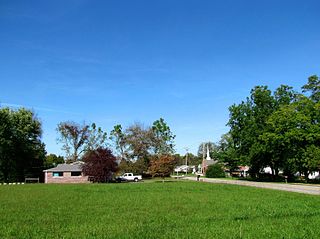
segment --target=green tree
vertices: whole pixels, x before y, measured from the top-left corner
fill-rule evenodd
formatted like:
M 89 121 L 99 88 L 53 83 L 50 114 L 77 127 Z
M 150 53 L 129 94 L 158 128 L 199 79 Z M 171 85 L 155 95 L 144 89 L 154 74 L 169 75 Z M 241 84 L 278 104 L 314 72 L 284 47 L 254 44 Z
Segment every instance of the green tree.
M 233 152 L 230 151 L 239 162 L 241 164 L 250 165 L 252 174 L 258 174 L 263 167 L 271 166 L 273 174 L 277 175 L 280 169 L 283 165 L 283 158 L 279 157 L 279 151 L 274 141 L 267 137 L 270 132 L 268 122 L 269 118 L 279 109 L 294 102 L 297 98 L 297 93 L 293 91 L 291 87 L 282 84 L 272 95 L 271 91 L 265 86 L 258 86 L 252 89 L 250 98 L 238 105 L 234 105 L 229 108 L 230 112 L 230 119 L 228 123 L 230 127 L 230 134 L 233 141 Z
M 99 148 L 105 148 L 108 146 L 107 143 L 107 133 L 103 131 L 101 127 L 97 127 L 95 123 L 93 123 L 92 122 L 91 127 L 89 127 L 87 143 L 86 144 L 86 151 L 93 151 Z
M 174 152 L 174 141 L 175 135 L 171 132 L 170 128 L 164 120 L 165 119 L 161 118 L 160 119 L 153 122 L 152 129 L 154 135 L 153 140 L 154 153 L 157 154 L 173 154 Z
M 191 153 L 188 153 L 183 157 L 182 158 L 179 165 L 184 165 L 186 161 L 186 156 L 187 158 L 188 163 L 189 167 L 191 165 L 197 166 L 202 163 L 202 157 L 197 156 Z
M 222 135 L 220 140 L 217 146 L 218 149 L 214 156 L 218 161 L 223 163 L 228 167 L 231 172 L 237 169 L 240 165 L 240 161 L 238 157 L 237 158 L 236 150 L 234 146 L 233 141 L 231 134 L 227 133 Z
M 58 124 L 57 130 L 59 134 L 58 142 L 62 143 L 62 150 L 64 150 L 66 154 L 66 162 L 74 162 L 82 159 L 82 156 L 87 152 L 96 150 L 97 148 L 106 147 L 107 134 L 99 127 L 98 128 L 94 122 L 91 126 L 86 124 L 81 125 L 74 122 L 69 121 L 65 122 L 62 122 Z
M 74 122 L 68 121 L 70 122 L 62 122 L 58 124 L 57 130 L 59 134 L 58 142 L 62 143 L 62 150 L 64 150 L 66 154 L 66 161 L 69 162 L 74 162 L 80 160 L 85 151 L 86 147 L 86 142 L 88 141 L 89 135 L 89 126 L 85 124 L 81 125 Z
M 230 112 L 230 118 L 228 124 L 230 127 L 230 134 L 232 141 L 228 147 L 230 155 L 239 161 L 239 163 L 248 165 L 254 175 L 258 175 L 260 171 L 263 167 L 271 167 L 273 176 L 277 176 L 280 170 L 284 170 L 285 174 L 291 175 L 298 171 L 302 173 L 306 176 L 313 171 L 319 169 L 319 162 L 316 153 L 320 147 L 320 110 L 320 82 L 317 76 L 312 76 L 308 78 L 308 83 L 302 87 L 303 92 L 310 92 L 309 96 L 302 95 L 294 91 L 291 86 L 281 85 L 272 95 L 270 90 L 265 86 L 259 86 L 252 89 L 250 97 L 244 102 L 238 105 L 233 105 L 229 108 Z M 227 158 L 229 157 L 225 154 L 226 150 L 222 150 L 223 153 L 217 154 L 221 158 Z
M 216 152 L 218 151 L 218 147 L 215 143 L 211 142 L 204 142 L 200 144 L 198 148 L 198 157 L 202 159 L 205 158 L 206 158 L 207 151 L 207 147 L 209 149 L 210 157 L 213 157 Z
M 126 159 L 127 153 L 127 146 L 125 134 L 122 129 L 122 127 L 119 123 L 117 126 L 116 124 L 110 134 L 110 140 L 113 142 L 114 146 L 115 149 L 120 160 L 125 159 Z
M 308 83 L 303 86 L 302 88 L 303 92 L 310 92 L 311 96 L 310 94 L 311 101 L 312 100 L 315 102 L 319 102 L 320 100 L 320 81 L 317 75 L 313 75 L 308 78 Z
M 249 165 L 251 166 L 249 154 L 251 147 L 255 141 L 255 130 L 253 114 L 252 109 L 252 104 L 248 97 L 247 100 L 238 105 L 233 105 L 229 108 L 230 114 L 230 118 L 227 124 L 230 128 L 230 135 L 232 139 L 235 150 L 236 156 L 239 159 L 239 163 L 245 165 Z
M 54 154 L 50 154 L 46 156 L 44 166 L 46 168 L 50 168 L 55 167 L 59 164 L 61 164 L 65 162 L 63 156 L 58 156 Z
M 24 177 L 40 177 L 42 173 L 45 156 L 45 146 L 41 141 L 41 137 L 42 131 L 40 122 L 32 111 L 22 108 L 18 110 L 12 110 L 8 108 L 2 108 L 0 111 L 0 181 L 8 182 L 19 181 L 24 181 Z

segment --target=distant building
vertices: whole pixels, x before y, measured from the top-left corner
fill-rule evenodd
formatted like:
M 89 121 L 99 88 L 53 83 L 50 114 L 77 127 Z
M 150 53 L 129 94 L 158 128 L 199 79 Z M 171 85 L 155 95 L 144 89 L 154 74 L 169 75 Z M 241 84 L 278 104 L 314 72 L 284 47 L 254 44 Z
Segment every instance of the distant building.
M 206 171 L 208 167 L 208 166 L 218 163 L 218 161 L 212 159 L 208 160 L 206 159 L 202 161 L 201 168 L 202 174 L 205 175 Z
M 88 183 L 88 176 L 84 176 L 82 172 L 82 168 L 83 162 L 74 162 L 76 163 L 66 164 L 59 164 L 55 167 L 50 169 L 44 170 L 45 178 L 44 182 L 47 183 Z
M 213 159 L 211 159 L 208 145 L 207 144 L 207 149 L 206 158 L 204 159 L 203 160 L 201 165 L 198 165 L 202 167 L 200 167 L 200 171 L 199 173 L 203 175 L 205 175 L 206 171 L 208 167 L 208 166 L 218 163 L 218 161 Z
M 192 172 L 196 171 L 195 170 L 196 166 L 190 165 L 178 165 L 180 166 L 176 166 L 174 169 L 175 174 L 176 173 L 180 173 L 182 172 L 187 173 L 191 171 Z

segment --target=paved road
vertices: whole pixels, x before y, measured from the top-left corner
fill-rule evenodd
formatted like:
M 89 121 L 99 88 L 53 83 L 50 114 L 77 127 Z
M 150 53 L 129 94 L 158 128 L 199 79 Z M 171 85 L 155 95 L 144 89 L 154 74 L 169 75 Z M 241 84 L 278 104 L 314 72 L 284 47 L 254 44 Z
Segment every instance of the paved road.
M 320 186 L 306 185 L 289 184 L 275 183 L 255 182 L 250 181 L 238 180 L 213 179 L 211 178 L 200 178 L 200 181 L 204 182 L 222 184 L 231 184 L 236 185 L 249 186 L 263 188 L 267 188 L 271 189 L 287 191 L 300 193 L 316 195 L 320 195 Z M 196 181 L 197 179 L 194 177 L 185 177 L 184 179 Z

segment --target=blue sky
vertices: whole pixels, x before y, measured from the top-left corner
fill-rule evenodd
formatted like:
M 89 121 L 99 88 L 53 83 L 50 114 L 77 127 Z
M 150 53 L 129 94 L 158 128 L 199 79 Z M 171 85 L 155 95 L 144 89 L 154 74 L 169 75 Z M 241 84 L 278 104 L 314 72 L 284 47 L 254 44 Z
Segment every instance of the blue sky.
M 1 0 L 0 5 L 0 101 L 2 106 L 17 107 L 21 105 L 34 109 L 43 124 L 43 139 L 49 153 L 61 153 L 60 146 L 56 142 L 57 134 L 55 130 L 57 124 L 62 121 L 95 122 L 109 132 L 115 124 L 121 124 L 125 127 L 137 121 L 150 125 L 155 120 L 163 117 L 176 135 L 176 148 L 178 153 L 185 153 L 185 146 L 195 153 L 199 144 L 204 141 L 218 141 L 221 135 L 227 132 L 228 107 L 243 100 L 255 85 L 268 85 L 272 90 L 281 84 L 292 85 L 297 90 L 307 82 L 307 77 L 313 74 L 320 74 L 320 32 L 319 21 L 320 1 L 211 1 L 187 0 L 85 1 L 80 0 L 68 1 L 19 1 Z

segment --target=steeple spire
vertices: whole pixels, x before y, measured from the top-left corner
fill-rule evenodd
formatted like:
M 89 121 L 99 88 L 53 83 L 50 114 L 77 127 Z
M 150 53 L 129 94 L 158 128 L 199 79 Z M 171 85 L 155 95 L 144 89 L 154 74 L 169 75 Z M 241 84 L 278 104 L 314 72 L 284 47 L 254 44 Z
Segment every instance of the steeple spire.
M 206 160 L 211 160 L 210 154 L 209 151 L 209 144 L 207 144 L 207 153 Z

